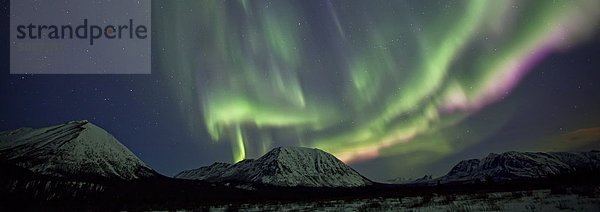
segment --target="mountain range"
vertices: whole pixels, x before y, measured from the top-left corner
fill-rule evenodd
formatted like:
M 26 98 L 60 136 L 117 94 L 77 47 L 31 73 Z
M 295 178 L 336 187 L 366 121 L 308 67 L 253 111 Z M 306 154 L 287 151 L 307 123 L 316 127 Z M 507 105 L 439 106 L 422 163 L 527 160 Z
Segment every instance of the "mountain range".
M 489 181 L 498 183 L 522 180 L 526 180 L 545 179 L 560 176 L 565 176 L 584 173 L 600 176 L 600 151 L 593 150 L 588 152 L 521 152 L 511 151 L 499 154 L 491 153 L 487 157 L 480 159 L 475 159 L 463 160 L 456 165 L 444 176 L 426 181 L 416 182 L 419 183 L 468 183 Z
M 172 178 L 161 175 L 148 166 L 109 133 L 88 121 L 82 120 L 38 129 L 24 128 L 0 133 L 0 211 L 2 205 L 15 204 L 19 207 L 28 204 L 34 200 L 43 202 L 50 201 L 71 201 L 85 205 L 95 203 L 99 206 L 114 205 L 116 200 L 120 205 L 106 210 L 117 210 L 125 208 L 135 210 L 140 208 L 129 208 L 131 202 L 149 204 L 147 208 L 154 208 L 156 202 L 183 205 L 220 202 L 256 200 L 262 201 L 330 198 L 335 197 L 393 196 L 408 192 L 426 194 L 443 191 L 450 192 L 471 188 L 474 192 L 483 185 L 500 185 L 512 182 L 520 182 L 513 189 L 522 189 L 523 185 L 530 186 L 534 182 L 541 182 L 545 179 L 559 179 L 539 186 L 553 186 L 571 183 L 581 183 L 577 179 L 583 179 L 583 183 L 596 183 L 600 173 L 600 151 L 578 152 L 507 152 L 500 154 L 489 154 L 486 158 L 465 160 L 458 163 L 445 175 L 435 179 L 428 175 L 415 180 L 398 178 L 390 184 L 373 182 L 330 154 L 318 149 L 299 147 L 276 147 L 258 159 L 246 159 L 234 164 L 224 163 L 215 163 L 209 166 L 183 171 Z M 579 178 L 559 178 L 565 176 L 576 176 Z M 495 184 L 485 184 L 481 182 L 492 182 Z

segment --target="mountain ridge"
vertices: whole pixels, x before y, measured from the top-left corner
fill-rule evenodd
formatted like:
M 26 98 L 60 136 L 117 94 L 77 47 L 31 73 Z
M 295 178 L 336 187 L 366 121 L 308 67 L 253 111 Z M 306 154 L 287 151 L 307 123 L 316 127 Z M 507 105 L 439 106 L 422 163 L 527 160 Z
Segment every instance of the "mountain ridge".
M 443 182 L 478 181 L 490 181 L 500 182 L 504 181 L 546 178 L 554 176 L 566 175 L 578 172 L 600 172 L 600 151 L 596 150 L 585 152 L 524 152 L 510 151 L 499 154 L 491 153 L 484 158 L 463 160 L 458 163 L 445 175 L 433 180 Z
M 315 187 L 357 187 L 361 186 L 372 185 L 372 181 L 361 175 L 332 155 L 321 150 L 301 147 L 278 147 L 273 149 L 258 159 L 247 159 L 234 164 L 225 165 L 217 163 L 213 165 L 190 170 L 183 171 L 175 176 L 177 178 L 205 180 L 215 182 L 236 181 L 288 187 L 300 186 Z M 194 173 L 197 175 L 190 175 Z
M 52 126 L 39 128 L 20 128 L 15 130 L 0 132 L 0 159 L 7 163 L 11 163 L 37 174 L 55 177 L 83 177 L 131 180 L 159 175 L 144 163 L 114 137 L 103 129 L 85 120 L 80 120 Z

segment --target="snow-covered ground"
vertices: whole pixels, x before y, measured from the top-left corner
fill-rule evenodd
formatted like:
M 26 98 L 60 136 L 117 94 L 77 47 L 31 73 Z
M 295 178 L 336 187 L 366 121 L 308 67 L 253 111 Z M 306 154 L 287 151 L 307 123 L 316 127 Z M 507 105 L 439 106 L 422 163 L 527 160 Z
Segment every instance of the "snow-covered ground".
M 433 195 L 429 197 L 380 198 L 352 200 L 337 200 L 317 202 L 254 204 L 230 205 L 215 206 L 202 209 L 208 209 L 211 211 L 225 211 L 229 210 L 254 211 L 306 211 L 304 210 L 317 211 L 600 211 L 600 195 L 597 193 L 593 195 L 565 194 L 552 194 L 550 190 L 537 190 L 533 191 L 503 192 L 457 195 Z

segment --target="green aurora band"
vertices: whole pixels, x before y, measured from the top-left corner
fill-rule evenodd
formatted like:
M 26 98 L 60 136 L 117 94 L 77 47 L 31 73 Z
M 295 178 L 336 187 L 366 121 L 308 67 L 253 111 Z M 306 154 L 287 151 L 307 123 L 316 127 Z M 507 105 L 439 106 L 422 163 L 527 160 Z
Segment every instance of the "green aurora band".
M 157 35 L 160 67 L 171 72 L 168 78 L 174 93 L 181 99 L 179 107 L 192 132 L 206 130 L 213 142 L 230 142 L 233 152 L 233 161 L 259 156 L 275 146 L 289 145 L 321 148 L 348 162 L 371 159 L 383 155 L 397 155 L 419 150 L 429 150 L 439 157 L 458 151 L 484 137 L 485 132 L 473 137 L 470 142 L 457 143 L 435 133 L 455 128 L 466 118 L 476 113 L 484 107 L 505 98 L 534 65 L 550 53 L 568 48 L 589 38 L 600 23 L 600 2 L 596 0 L 572 1 L 425 1 L 308 1 L 278 1 L 268 2 L 243 0 L 239 1 L 156 1 L 152 9 L 160 9 L 162 16 L 153 18 L 158 30 L 168 32 Z

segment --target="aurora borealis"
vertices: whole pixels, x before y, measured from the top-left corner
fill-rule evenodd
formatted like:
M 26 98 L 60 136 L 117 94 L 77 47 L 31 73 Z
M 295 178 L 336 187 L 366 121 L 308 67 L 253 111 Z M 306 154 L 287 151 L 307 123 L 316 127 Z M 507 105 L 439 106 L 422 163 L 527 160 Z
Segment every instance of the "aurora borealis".
M 600 68 L 600 0 L 579 0 L 485 1 L 481 0 L 431 1 L 403 0 L 343 1 L 339 0 L 213 1 L 152 1 L 152 75 L 102 75 L 94 76 L 62 75 L 50 76 L 5 74 L 0 80 L 0 100 L 12 103 L 0 105 L 0 131 L 26 126 L 47 126 L 72 120 L 87 119 L 110 132 L 150 166 L 167 175 L 217 162 L 232 162 L 258 157 L 277 146 L 299 146 L 319 148 L 331 153 L 371 179 L 382 180 L 398 177 L 419 177 L 425 174 L 442 175 L 458 160 L 483 157 L 491 152 L 516 151 L 573 151 L 600 148 Z
M 183 97 L 180 106 L 188 121 L 190 130 L 204 126 L 210 135 L 210 142 L 231 142 L 233 161 L 259 156 L 275 146 L 284 145 L 316 147 L 332 153 L 345 162 L 368 160 L 379 156 L 388 147 L 434 148 L 428 145 L 414 144 L 418 137 L 454 127 L 483 108 L 508 96 L 530 70 L 550 53 L 568 49 L 591 36 L 599 24 L 600 4 L 596 1 L 309 1 L 233 1 L 185 2 L 156 3 L 167 15 L 159 20 L 159 26 L 172 36 L 161 36 L 159 43 L 166 53 L 161 61 L 162 68 L 174 70 L 172 91 Z M 445 146 L 444 155 L 454 152 L 469 144 L 454 143 L 449 139 L 437 145 Z M 404 154 L 402 150 L 385 154 Z

